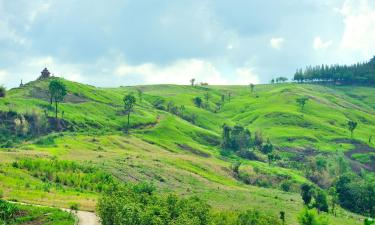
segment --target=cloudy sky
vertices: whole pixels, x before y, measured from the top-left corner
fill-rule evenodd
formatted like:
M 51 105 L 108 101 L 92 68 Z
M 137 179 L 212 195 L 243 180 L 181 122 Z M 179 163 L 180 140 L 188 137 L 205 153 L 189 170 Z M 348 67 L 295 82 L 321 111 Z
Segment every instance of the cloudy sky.
M 43 0 L 0 0 L 0 83 L 9 88 L 18 85 L 22 78 L 25 82 L 35 79 L 46 65 L 54 75 L 68 79 L 100 86 L 111 86 L 164 83 L 188 84 L 190 78 L 214 84 L 234 84 L 267 83 L 272 77 L 281 76 L 291 77 L 297 68 L 318 64 L 351 63 L 369 60 L 375 53 L 375 1 L 371 0 L 174 0 Z

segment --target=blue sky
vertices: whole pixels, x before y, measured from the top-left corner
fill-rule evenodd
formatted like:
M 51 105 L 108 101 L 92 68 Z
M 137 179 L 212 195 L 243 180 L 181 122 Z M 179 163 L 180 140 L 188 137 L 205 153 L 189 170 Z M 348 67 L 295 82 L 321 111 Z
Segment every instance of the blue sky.
M 369 60 L 375 53 L 375 3 L 371 0 L 214 0 L 109 0 L 105 1 L 83 0 L 0 0 L 0 83 L 9 88 L 18 85 L 22 78 L 25 82 L 34 80 L 46 65 L 54 75 L 68 79 L 100 86 L 111 86 L 165 83 L 187 84 L 190 78 L 195 78 L 199 82 L 207 82 L 211 84 L 235 84 L 266 83 L 275 76 L 291 77 L 297 68 L 318 64 L 351 63 Z

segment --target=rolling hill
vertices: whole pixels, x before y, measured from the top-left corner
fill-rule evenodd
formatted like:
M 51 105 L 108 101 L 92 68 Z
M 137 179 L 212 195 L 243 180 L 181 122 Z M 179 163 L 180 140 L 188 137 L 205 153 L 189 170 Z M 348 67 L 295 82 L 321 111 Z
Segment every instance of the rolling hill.
M 33 81 L 22 87 L 9 90 L 6 97 L 0 99 L 1 137 L 0 147 L 0 189 L 6 199 L 13 199 L 24 202 L 60 207 L 68 207 L 77 202 L 81 209 L 94 210 L 101 188 L 94 184 L 107 182 L 107 173 L 122 182 L 153 182 L 161 192 L 173 192 L 183 196 L 197 195 L 206 200 L 217 210 L 232 210 L 254 208 L 276 215 L 285 210 L 287 222 L 295 224 L 303 203 L 299 193 L 299 186 L 304 183 L 313 184 L 327 190 L 344 169 L 374 178 L 375 164 L 375 141 L 370 140 L 375 133 L 375 89 L 370 87 L 321 85 L 288 83 L 284 84 L 256 85 L 253 92 L 246 86 L 206 86 L 152 85 L 110 88 L 100 88 L 60 79 L 67 86 L 68 94 L 58 108 L 62 126 L 60 132 L 52 131 L 50 118 L 54 115 L 49 101 L 48 86 L 49 80 Z M 279 158 L 276 162 L 268 162 L 267 155 L 258 150 L 254 150 L 254 160 L 249 160 L 221 148 L 223 123 L 231 126 L 240 125 L 250 130 L 252 138 L 257 133 L 274 146 Z M 127 119 L 123 111 L 123 96 L 132 93 L 137 99 L 134 111 L 131 115 L 131 130 L 129 134 L 123 133 Z M 336 216 L 327 214 L 333 224 L 360 224 L 360 216 L 340 208 Z M 352 139 L 347 127 L 348 120 L 359 122 Z M 309 169 L 323 159 L 325 163 L 324 170 L 311 173 Z M 303 111 L 295 101 L 302 96 L 309 99 Z M 233 174 L 232 166 L 236 162 L 241 162 L 239 175 Z M 199 108 L 192 100 L 199 96 L 204 104 Z

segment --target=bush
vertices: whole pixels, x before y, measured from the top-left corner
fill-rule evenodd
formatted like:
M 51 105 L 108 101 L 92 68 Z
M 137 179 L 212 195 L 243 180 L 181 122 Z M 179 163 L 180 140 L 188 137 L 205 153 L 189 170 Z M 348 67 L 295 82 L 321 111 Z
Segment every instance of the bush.
M 0 200 L 0 224 L 8 224 L 15 219 L 16 215 L 18 211 L 18 208 L 13 204 L 7 202 L 3 200 Z
M 298 218 L 300 225 L 328 225 L 329 223 L 328 219 L 324 216 L 317 213 L 316 209 L 313 209 L 309 210 L 308 208 L 304 208 L 302 212 L 300 214 Z

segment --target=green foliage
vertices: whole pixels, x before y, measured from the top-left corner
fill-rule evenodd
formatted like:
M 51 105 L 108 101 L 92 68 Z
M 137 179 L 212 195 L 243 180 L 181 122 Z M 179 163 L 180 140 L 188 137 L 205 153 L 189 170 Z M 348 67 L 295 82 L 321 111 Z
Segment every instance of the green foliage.
M 3 200 L 0 200 L 0 223 L 7 224 L 8 224 L 15 220 L 17 212 L 19 211 L 17 207 L 13 204 L 7 202 Z
M 51 182 L 57 185 L 61 185 L 89 191 L 102 192 L 108 189 L 116 183 L 115 179 L 110 175 L 94 167 L 87 166 L 83 166 L 71 161 L 54 160 L 32 159 L 23 159 L 18 161 L 13 162 L 12 167 L 19 169 L 26 170 L 30 173 L 35 177 L 45 182 L 46 182 L 44 187 L 45 191 L 49 191 L 51 185 L 50 182 Z
M 126 95 L 123 100 L 124 104 L 124 109 L 128 119 L 127 120 L 127 124 L 126 131 L 128 131 L 130 126 L 130 115 L 133 109 L 136 102 L 136 98 L 132 95 Z
M 58 103 L 63 101 L 65 96 L 67 95 L 67 90 L 65 84 L 61 81 L 57 79 L 53 79 L 49 84 L 49 90 L 51 102 L 52 105 L 52 102 L 55 102 L 55 117 L 57 120 L 58 108 Z
M 298 217 L 298 222 L 299 220 L 300 225 L 328 225 L 329 223 L 328 219 L 324 216 L 320 214 L 319 215 L 315 209 L 309 209 L 306 207 L 305 207 Z
M 335 187 L 338 195 L 339 201 L 341 206 L 350 210 L 354 212 L 359 213 L 370 216 L 375 216 L 375 182 L 373 178 L 368 178 L 362 179 L 356 175 L 347 173 L 339 177 L 335 184 Z
M 328 212 L 328 203 L 327 196 L 325 192 L 321 190 L 319 190 L 316 192 L 315 201 L 315 205 L 314 205 L 318 210 L 319 211 Z
M 348 128 L 351 134 L 351 137 L 353 137 L 353 133 L 356 128 L 358 124 L 356 121 L 350 121 L 352 120 L 348 121 Z
M 249 130 L 239 125 L 235 125 L 234 127 L 231 127 L 225 124 L 223 126 L 223 131 L 222 138 L 223 136 L 222 147 L 225 149 L 227 149 L 235 151 L 235 152 L 243 150 L 247 150 L 251 145 L 251 134 Z
M 193 100 L 194 104 L 199 108 L 202 108 L 203 104 L 203 102 L 201 98 L 202 97 L 195 97 Z
M 0 98 L 4 98 L 6 95 L 6 90 L 4 86 L 0 86 Z
M 309 98 L 307 97 L 299 97 L 301 98 L 297 98 L 296 101 L 301 108 L 302 112 L 303 111 L 306 103 L 308 102 Z
M 313 186 L 312 186 L 308 184 L 302 184 L 301 187 L 301 196 L 303 200 L 305 205 L 309 205 L 310 204 L 312 199 L 314 195 L 314 190 Z
M 118 225 L 122 224 L 135 225 L 145 225 L 152 224 L 157 225 L 161 224 L 172 225 L 218 225 L 222 224 L 229 225 L 246 225 L 251 224 L 264 225 L 273 224 L 277 225 L 281 223 L 277 218 L 254 210 L 249 210 L 242 212 L 231 213 L 227 212 L 214 213 L 209 205 L 204 201 L 197 197 L 180 198 L 174 194 L 164 195 L 158 195 L 153 192 L 139 191 L 144 189 L 136 186 L 126 185 L 128 186 L 116 186 L 114 189 L 107 192 L 100 198 L 98 205 L 98 212 L 103 225 Z
M 294 76 L 294 80 L 300 82 L 322 82 L 338 84 L 348 84 L 371 85 L 375 85 L 375 68 L 374 57 L 369 62 L 365 63 L 358 63 L 350 66 L 342 65 L 332 65 L 330 66 L 326 65 L 311 67 L 312 66 L 307 67 L 303 72 L 302 69 L 296 71 Z

